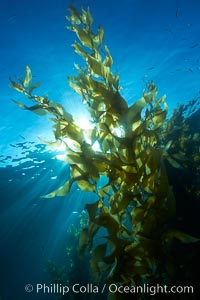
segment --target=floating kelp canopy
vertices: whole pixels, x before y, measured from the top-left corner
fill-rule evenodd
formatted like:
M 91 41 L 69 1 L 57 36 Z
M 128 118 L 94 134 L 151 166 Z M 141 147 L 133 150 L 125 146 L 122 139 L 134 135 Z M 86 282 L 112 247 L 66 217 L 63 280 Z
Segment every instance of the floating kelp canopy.
M 165 164 L 166 160 L 175 168 L 182 168 L 187 167 L 189 161 L 198 172 L 200 159 L 199 148 L 199 134 L 195 133 L 188 138 L 188 125 L 183 114 L 188 107 L 180 106 L 167 121 L 166 117 L 168 109 L 164 96 L 157 98 L 158 90 L 154 83 L 150 82 L 138 101 L 129 107 L 120 93 L 119 74 L 114 74 L 112 70 L 113 60 L 108 48 L 104 43 L 104 31 L 101 26 L 95 34 L 92 29 L 93 19 L 89 9 L 78 12 L 73 8 L 69 8 L 70 14 L 67 19 L 70 23 L 68 29 L 74 32 L 79 40 L 72 45 L 75 52 L 82 57 L 85 63 L 83 67 L 76 65 L 77 75 L 68 77 L 69 84 L 81 97 L 89 112 L 93 128 L 86 130 L 81 129 L 76 123 L 72 115 L 67 112 L 64 107 L 45 96 L 40 96 L 33 93 L 39 84 L 33 84 L 31 69 L 27 65 L 24 78 L 17 81 L 10 79 L 12 88 L 24 94 L 34 105 L 26 106 L 22 103 L 14 101 L 20 107 L 41 115 L 50 114 L 54 133 L 55 141 L 45 143 L 57 147 L 62 144 L 65 150 L 62 160 L 70 165 L 70 179 L 57 189 L 42 197 L 48 198 L 67 195 L 74 183 L 83 191 L 94 193 L 99 198 L 96 202 L 88 204 L 85 208 L 88 213 L 88 224 L 83 226 L 80 236 L 79 250 L 80 254 L 90 252 L 90 265 L 93 272 L 93 278 L 97 281 L 103 280 L 109 283 L 131 284 L 131 285 L 154 282 L 168 273 L 170 258 L 167 252 L 174 238 L 184 243 L 191 243 L 199 240 L 168 226 L 170 220 L 175 215 L 176 203 L 173 191 L 169 184 Z M 106 229 L 107 235 L 104 239 L 104 243 L 95 244 L 93 240 L 102 227 Z M 189 155 L 188 145 L 191 140 L 194 146 Z M 107 178 L 104 185 L 100 186 L 99 180 L 103 177 Z M 98 144 L 98 150 L 94 150 L 94 144 Z M 190 109 L 197 102 L 189 104 Z

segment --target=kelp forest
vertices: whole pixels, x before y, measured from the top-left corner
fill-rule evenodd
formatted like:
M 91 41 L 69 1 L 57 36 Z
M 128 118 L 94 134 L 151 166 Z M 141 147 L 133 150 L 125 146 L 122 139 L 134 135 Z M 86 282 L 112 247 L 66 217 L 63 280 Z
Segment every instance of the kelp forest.
M 24 79 L 10 79 L 11 87 L 25 96 L 33 104 L 29 106 L 15 100 L 16 105 L 39 115 L 50 115 L 55 141 L 44 141 L 48 145 L 57 148 L 61 145 L 65 148 L 61 159 L 70 166 L 70 178 L 60 187 L 41 197 L 48 198 L 66 196 L 74 184 L 83 192 L 93 192 L 95 201 L 83 207 L 85 213 L 81 219 L 80 229 L 71 226 L 68 233 L 75 242 L 75 247 L 68 246 L 66 250 L 68 257 L 71 261 L 71 271 L 66 274 L 64 269 L 55 271 L 54 266 L 49 266 L 58 282 L 66 282 L 71 285 L 76 279 L 68 275 L 84 267 L 88 282 L 98 285 L 114 283 L 123 286 L 154 285 L 158 283 L 171 285 L 186 284 L 197 285 L 200 274 L 197 264 L 200 247 L 199 230 L 192 230 L 186 211 L 193 209 L 198 215 L 200 191 L 200 135 L 198 131 L 199 111 L 196 107 L 199 102 L 198 96 L 186 104 L 179 105 L 168 117 L 168 107 L 165 95 L 158 97 L 158 88 L 154 82 L 150 81 L 145 90 L 141 92 L 141 97 L 130 106 L 122 96 L 118 73 L 113 72 L 113 60 L 108 47 L 104 42 L 104 30 L 102 26 L 94 33 L 91 11 L 82 8 L 80 12 L 71 6 L 66 20 L 70 23 L 67 29 L 75 33 L 77 41 L 72 45 L 73 49 L 83 60 L 82 66 L 75 64 L 77 75 L 68 77 L 69 86 L 80 95 L 80 99 L 89 112 L 92 129 L 83 129 L 77 125 L 73 115 L 69 114 L 62 105 L 49 99 L 47 95 L 41 96 L 34 93 L 40 83 L 33 83 L 31 69 L 27 64 Z M 107 295 L 108 299 L 124 299 L 120 292 L 113 295 L 108 291 Z M 135 299 L 147 299 L 147 295 L 134 295 Z

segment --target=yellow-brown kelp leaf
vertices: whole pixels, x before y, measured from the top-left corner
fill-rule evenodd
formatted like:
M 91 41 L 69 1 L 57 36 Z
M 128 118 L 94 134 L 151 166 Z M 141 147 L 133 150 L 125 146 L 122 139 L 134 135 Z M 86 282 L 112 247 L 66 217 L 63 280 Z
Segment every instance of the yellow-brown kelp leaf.
M 183 169 L 182 165 L 174 159 L 172 157 L 168 156 L 166 157 L 167 161 L 172 165 L 170 166 L 173 166 L 174 168 Z
M 39 105 L 34 105 L 36 106 L 32 106 L 27 108 L 26 109 L 31 111 L 38 115 L 42 116 L 47 114 L 48 113 L 43 107 Z
M 66 19 L 70 21 L 72 25 L 76 24 L 76 25 L 80 24 L 82 20 L 81 21 L 81 16 L 79 12 L 76 11 L 73 7 L 69 7 L 69 9 L 68 9 L 71 14 L 71 16 L 67 16 Z
M 172 239 L 175 238 L 179 240 L 183 243 L 192 243 L 199 242 L 200 240 L 200 239 L 184 233 L 180 231 L 176 230 L 172 230 L 168 231 L 165 235 L 164 238 L 168 240 L 168 239 Z
M 104 31 L 103 27 L 100 26 L 98 29 L 98 32 L 95 36 L 94 34 L 93 40 L 93 44 L 94 48 L 98 50 L 101 45 L 102 45 L 104 37 Z
M 151 129 L 155 130 L 161 127 L 162 126 L 167 114 L 167 111 L 163 111 L 159 112 L 159 114 L 154 114 L 156 115 L 152 117 L 149 123 L 148 121 L 147 124 L 149 124 L 151 127 Z
M 200 142 L 200 134 L 198 133 L 196 133 L 194 134 L 192 139 L 194 140 L 192 141 L 199 142 Z
M 97 219 L 96 218 L 96 223 L 100 226 L 102 226 L 108 229 L 110 239 L 114 241 L 116 240 L 117 236 L 120 226 L 120 224 L 116 216 L 115 216 L 110 213 L 108 208 L 104 206 L 103 208 L 102 206 L 101 212 Z
M 84 163 L 84 159 L 81 155 L 80 153 L 74 153 L 72 152 L 71 154 L 67 153 L 65 159 L 66 162 L 73 164 L 79 164 L 77 165 Z
M 37 82 L 29 86 L 29 93 L 32 94 L 32 91 L 40 86 L 40 82 Z
M 74 49 L 74 51 L 84 59 L 86 59 L 87 55 L 88 55 L 86 51 L 82 48 L 80 44 L 76 42 L 77 43 L 72 44 L 72 46 Z
M 91 250 L 93 242 L 93 239 L 95 235 L 99 229 L 100 228 L 98 224 L 95 222 L 90 221 L 88 227 L 88 240 L 89 242 L 88 249 Z
M 93 49 L 93 42 L 91 37 L 88 32 L 84 29 L 79 29 L 79 28 L 74 26 L 72 30 L 74 31 L 81 42 L 84 46 L 90 48 L 88 49 Z
M 46 111 L 42 105 L 38 104 L 29 107 L 20 102 L 19 102 L 15 100 L 11 100 L 19 107 L 23 109 L 28 110 L 29 110 L 39 115 L 45 115 L 49 112 L 47 111 Z
M 81 255 L 85 253 L 90 251 L 92 249 L 93 243 L 93 239 L 99 228 L 98 224 L 97 224 L 93 222 L 91 220 L 87 226 L 88 227 L 84 227 L 80 235 L 79 244 L 79 254 Z
M 81 87 L 78 85 L 74 83 L 74 76 L 70 76 L 72 77 L 68 77 L 68 82 L 70 87 L 79 94 L 82 95 L 82 91 L 83 92 Z
M 103 74 L 104 67 L 101 61 L 98 60 L 91 55 L 88 55 L 86 59 L 87 63 L 88 61 L 89 68 L 89 72 L 91 72 L 91 74 L 97 77 L 104 77 L 104 72 Z
M 40 137 L 37 138 L 43 143 L 51 147 L 59 148 L 61 146 L 62 142 L 60 140 L 52 141 L 47 141 L 44 139 Z
M 169 186 L 167 173 L 165 167 L 164 163 L 161 159 L 161 162 L 159 168 L 159 169 L 156 175 L 157 175 L 156 180 L 157 180 L 157 184 L 155 184 L 155 189 L 154 193 L 157 198 L 159 199 L 163 199 L 163 201 L 162 206 L 166 201 L 166 199 L 169 193 Z
M 184 162 L 188 160 L 188 159 L 185 154 L 184 152 L 180 151 L 179 151 L 176 153 L 171 154 L 171 158 L 172 157 L 177 160 L 180 161 Z
M 99 281 L 101 274 L 100 262 L 103 262 L 106 254 L 107 243 L 105 243 L 97 246 L 96 247 L 93 251 L 92 257 L 90 261 L 90 265 L 92 270 L 93 275 L 96 281 Z
M 106 56 L 103 62 L 103 65 L 110 68 L 113 63 L 113 60 L 111 54 L 110 56 L 110 52 L 107 46 L 105 44 L 105 50 L 107 55 Z
M 68 123 L 68 125 L 62 130 L 61 130 L 60 134 L 61 135 L 57 137 L 59 138 L 60 137 L 66 137 L 76 141 L 77 143 L 82 144 L 83 140 L 84 142 L 83 130 L 78 126 L 74 123 Z M 60 124 L 58 124 L 58 128 L 61 129 L 60 127 Z
M 25 76 L 24 77 L 23 84 L 25 88 L 29 88 L 31 86 L 32 80 L 32 75 L 31 70 L 29 66 L 26 66 Z
M 25 92 L 25 88 L 21 85 L 17 83 L 10 78 L 9 78 L 11 83 L 11 87 L 17 91 L 23 93 Z
M 89 204 L 87 204 L 85 205 L 85 209 L 86 209 L 89 215 L 89 219 L 90 221 L 94 221 L 95 217 L 96 217 L 96 213 L 99 205 L 99 200 L 93 203 Z
M 93 19 L 91 14 L 90 11 L 89 6 L 87 12 L 83 7 L 81 11 L 82 11 L 81 18 L 82 23 L 88 26 L 89 28 L 90 29 L 93 22 Z
M 19 107 L 23 109 L 27 109 L 27 106 L 22 103 L 17 101 L 13 99 L 11 100 Z
M 100 175 L 107 175 L 108 167 L 107 163 L 105 163 L 107 162 L 102 160 L 104 159 L 100 159 L 99 161 L 94 160 L 93 163 L 94 166 L 96 166 L 94 167 L 98 169 Z
M 79 241 L 79 255 L 83 255 L 88 245 L 88 228 L 83 228 L 80 234 Z
M 111 106 L 109 110 L 110 112 L 114 114 L 122 115 L 127 112 L 128 107 L 127 103 L 118 91 L 115 92 L 109 95 L 112 96 L 109 99 Z
M 109 185 L 107 185 L 99 189 L 98 190 L 97 192 L 100 197 L 105 197 L 109 195 L 109 193 L 111 186 Z
M 94 192 L 95 188 L 95 184 L 90 183 L 89 181 L 83 180 L 77 180 L 77 184 L 79 188 L 83 191 L 88 192 Z
M 127 207 L 131 201 L 132 201 L 133 197 L 132 193 L 131 193 L 120 191 L 121 192 L 117 192 L 110 197 L 109 200 L 111 208 L 111 213 L 113 214 L 117 214 L 124 210 L 123 209 Z
M 141 116 L 141 112 L 143 108 L 147 105 L 147 103 L 144 97 L 143 97 L 137 101 L 130 107 L 128 109 L 125 115 L 122 117 L 124 122 L 125 121 L 128 124 L 132 124 L 132 123 L 137 121 L 140 120 Z
M 97 168 L 96 169 L 92 161 L 88 161 L 86 157 L 83 157 L 84 161 L 82 164 L 77 164 L 75 167 L 75 168 L 82 176 L 83 177 L 79 179 L 82 179 L 88 181 L 89 178 L 92 182 L 96 182 L 99 178 L 99 172 Z
M 59 188 L 46 195 L 40 197 L 43 198 L 52 198 L 56 196 L 64 196 L 68 194 L 73 183 L 75 179 L 73 178 L 72 178 L 63 185 Z
M 98 49 L 102 43 L 104 35 L 104 31 L 102 27 L 99 27 L 98 32 L 97 34 L 93 34 L 91 30 L 92 22 L 93 24 L 93 19 L 89 9 L 86 12 L 82 7 L 82 9 L 81 13 L 77 12 L 74 8 L 70 8 L 69 10 L 71 14 L 71 16 L 65 17 L 71 22 L 72 26 L 68 26 L 67 28 L 76 32 L 77 36 L 83 45 L 91 49 Z M 78 28 L 78 25 L 82 24 L 82 29 Z

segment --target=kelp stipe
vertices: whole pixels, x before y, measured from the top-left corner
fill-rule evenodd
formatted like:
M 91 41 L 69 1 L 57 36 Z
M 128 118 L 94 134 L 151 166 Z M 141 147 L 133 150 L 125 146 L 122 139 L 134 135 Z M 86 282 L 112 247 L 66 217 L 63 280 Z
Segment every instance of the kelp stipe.
M 172 189 L 169 184 L 165 164 L 165 159 L 176 168 L 184 168 L 187 164 L 185 153 L 184 137 L 187 129 L 182 113 L 181 125 L 178 129 L 179 139 L 174 140 L 174 130 L 173 125 L 176 121 L 178 110 L 174 113 L 170 119 L 166 120 L 168 108 L 164 96 L 157 98 L 158 91 L 154 83 L 150 82 L 139 100 L 129 107 L 120 93 L 119 74 L 114 74 L 111 69 L 113 62 L 109 49 L 104 43 L 104 31 L 101 26 L 95 34 L 92 29 L 93 19 L 89 10 L 82 9 L 80 13 L 73 8 L 69 8 L 70 14 L 67 18 L 70 23 L 69 29 L 75 33 L 79 41 L 72 45 L 75 52 L 82 57 L 85 62 L 84 68 L 76 65 L 77 76 L 68 76 L 69 84 L 82 98 L 83 103 L 87 106 L 94 128 L 84 131 L 75 122 L 72 115 L 67 112 L 61 105 L 44 97 L 32 94 L 38 84 L 32 84 L 32 76 L 30 68 L 26 67 L 25 77 L 17 82 L 11 79 L 11 87 L 22 93 L 29 99 L 34 102 L 33 106 L 28 107 L 21 103 L 15 101 L 18 106 L 41 115 L 49 113 L 52 118 L 55 141 L 46 143 L 56 147 L 62 143 L 66 149 L 62 159 L 70 165 L 70 179 L 62 186 L 43 197 L 48 198 L 67 195 L 75 182 L 82 191 L 92 192 L 97 195 L 98 199 L 95 203 L 86 205 L 85 209 L 88 213 L 88 223 L 82 230 L 80 234 L 80 254 L 90 253 L 90 264 L 95 282 L 103 279 L 106 283 L 118 283 L 122 285 L 139 285 L 145 282 L 151 283 L 161 281 L 164 276 L 166 281 L 170 280 L 170 276 L 175 276 L 175 268 L 173 268 L 169 249 L 173 239 L 177 239 L 184 243 L 192 243 L 199 240 L 170 227 L 168 222 L 174 217 L 176 210 L 176 203 Z M 104 243 L 94 244 L 94 238 L 101 227 L 107 229 L 107 235 Z M 99 188 L 99 179 L 103 176 L 107 178 L 107 183 Z M 194 158 L 199 162 L 199 150 L 195 149 Z M 94 143 L 98 143 L 98 151 L 94 150 Z

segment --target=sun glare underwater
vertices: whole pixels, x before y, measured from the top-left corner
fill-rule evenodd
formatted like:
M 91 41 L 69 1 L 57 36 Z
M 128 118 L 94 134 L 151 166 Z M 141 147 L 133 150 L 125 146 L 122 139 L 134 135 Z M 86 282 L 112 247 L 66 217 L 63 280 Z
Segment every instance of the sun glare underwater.
M 0 184 L 1 196 L 0 223 L 1 265 L 0 300 L 63 299 L 149 299 L 153 296 L 159 299 L 163 296 L 158 290 L 153 290 L 156 286 L 179 287 L 179 291 L 173 295 L 177 300 L 179 295 L 185 299 L 198 299 L 200 270 L 198 265 L 200 249 L 200 90 L 199 86 L 200 78 L 200 24 L 199 20 L 200 2 L 195 0 L 171 1 L 146 0 L 104 1 L 97 0 L 67 1 L 8 1 L 0 3 L 1 50 L 0 83 L 1 97 L 1 123 Z M 189 292 L 183 292 L 183 286 L 191 286 Z M 140 292 L 135 293 L 136 287 L 141 287 Z

